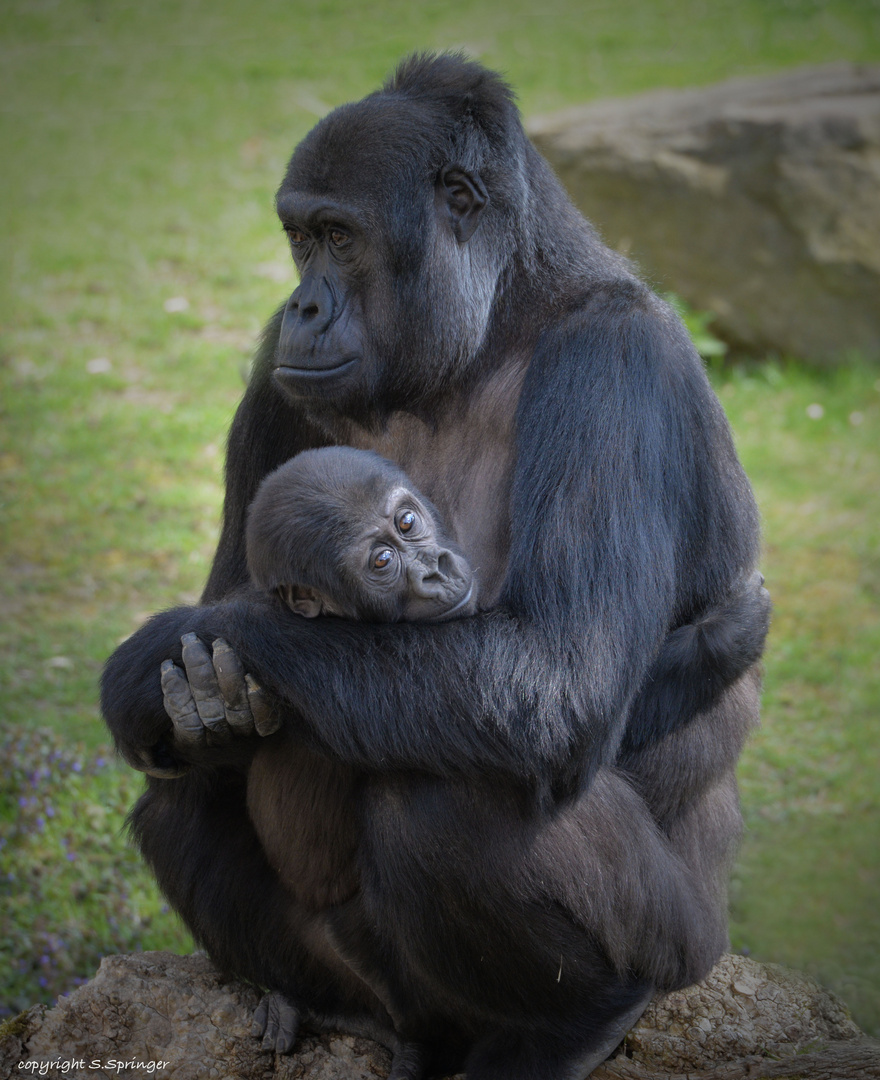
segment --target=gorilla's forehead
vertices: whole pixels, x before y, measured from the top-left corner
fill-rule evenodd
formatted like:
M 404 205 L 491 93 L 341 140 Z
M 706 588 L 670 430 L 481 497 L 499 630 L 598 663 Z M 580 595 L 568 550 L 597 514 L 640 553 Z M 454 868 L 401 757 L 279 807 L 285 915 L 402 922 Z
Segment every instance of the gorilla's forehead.
M 360 102 L 340 107 L 329 114 L 311 131 L 295 150 L 278 194 L 279 205 L 289 191 L 328 197 L 353 206 L 385 201 L 389 194 L 407 185 L 432 183 L 444 161 L 443 148 L 446 142 L 442 115 L 424 103 L 388 94 L 379 94 Z

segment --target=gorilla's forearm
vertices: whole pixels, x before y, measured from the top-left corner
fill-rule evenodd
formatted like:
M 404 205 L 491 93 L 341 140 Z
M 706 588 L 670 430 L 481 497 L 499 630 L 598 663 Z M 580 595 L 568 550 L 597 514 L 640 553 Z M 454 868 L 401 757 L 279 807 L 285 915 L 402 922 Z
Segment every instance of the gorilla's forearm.
M 160 666 L 166 659 L 181 665 L 181 637 L 193 632 L 207 645 L 221 637 L 231 642 L 247 670 L 271 696 L 289 735 L 348 764 L 372 770 L 416 768 L 442 775 L 484 775 L 497 773 L 577 787 L 587 781 L 596 765 L 613 757 L 624 716 L 629 716 L 623 744 L 632 750 L 660 739 L 688 718 L 713 705 L 720 694 L 758 660 L 767 630 L 771 603 L 758 573 L 745 578 L 722 602 L 666 637 L 644 679 L 637 674 L 648 662 L 633 649 L 608 648 L 607 638 L 585 624 L 554 648 L 539 629 L 500 611 L 442 624 L 367 624 L 335 619 L 302 620 L 254 589 L 217 604 L 169 610 L 153 617 L 109 658 L 103 679 L 101 703 L 117 744 L 129 763 L 158 775 L 176 775 L 181 765 L 245 764 L 253 751 L 253 738 L 233 738 L 226 745 L 184 744 L 174 738 L 162 698 Z M 645 639 L 645 627 L 621 628 L 619 640 Z M 623 688 L 641 682 L 641 690 L 629 710 Z
M 584 679 L 585 656 L 576 648 L 550 650 L 541 635 L 501 611 L 444 624 L 365 624 L 333 619 L 302 620 L 254 592 L 218 604 L 169 610 L 154 617 L 111 656 L 103 678 L 102 703 L 107 721 L 122 753 L 135 767 L 143 767 L 145 749 L 170 744 L 171 723 L 163 708 L 159 670 L 165 659 L 181 664 L 181 636 L 194 631 L 208 646 L 217 636 L 229 641 L 258 683 L 281 702 L 284 724 L 290 735 L 347 763 L 372 770 L 416 768 L 442 775 L 508 774 L 527 780 L 550 777 L 566 786 L 585 782 L 592 765 L 606 758 L 625 704 L 610 679 L 625 687 L 630 674 L 621 663 L 609 665 L 605 654 L 599 664 L 602 678 Z M 224 748 L 173 745 L 174 760 L 208 765 L 251 755 L 250 739 L 238 739 Z

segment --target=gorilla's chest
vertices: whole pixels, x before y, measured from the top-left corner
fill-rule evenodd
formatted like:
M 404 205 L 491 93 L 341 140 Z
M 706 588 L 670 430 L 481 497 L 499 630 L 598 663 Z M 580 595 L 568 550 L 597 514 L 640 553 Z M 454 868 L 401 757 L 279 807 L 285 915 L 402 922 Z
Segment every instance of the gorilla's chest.
M 408 414 L 394 414 L 383 433 L 350 432 L 350 444 L 365 449 L 372 449 L 401 466 L 436 506 L 455 540 L 475 569 L 480 590 L 479 597 L 481 608 L 491 607 L 496 601 L 506 573 L 510 539 L 510 500 L 516 441 L 516 413 L 525 368 L 524 364 L 512 364 L 489 379 L 459 407 L 453 407 L 433 426 Z

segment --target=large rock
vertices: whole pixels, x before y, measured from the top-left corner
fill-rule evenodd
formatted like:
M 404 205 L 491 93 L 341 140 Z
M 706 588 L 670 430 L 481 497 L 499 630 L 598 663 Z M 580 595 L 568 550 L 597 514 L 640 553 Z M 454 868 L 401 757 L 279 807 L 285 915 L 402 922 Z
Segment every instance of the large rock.
M 303 1038 L 292 1055 L 282 1057 L 263 1051 L 249 1032 L 257 995 L 253 990 L 222 978 L 204 956 L 179 957 L 159 952 L 105 958 L 95 978 L 50 1009 L 40 1005 L 0 1027 L 0 1078 L 28 1075 L 84 1077 L 151 1074 L 176 1080 L 379 1080 L 388 1076 L 389 1052 L 366 1039 L 343 1035 L 314 1035 Z M 738 1080 L 796 1076 L 802 1080 L 863 1080 L 880 1077 L 880 1045 L 862 1036 L 839 1001 L 806 976 L 726 955 L 702 984 L 655 1000 L 614 1058 L 593 1073 L 594 1080 L 684 1080 Z M 40 1066 L 53 1062 L 54 1068 L 41 1072 Z
M 197 954 L 185 958 L 161 951 L 104 958 L 95 977 L 49 1010 L 39 1005 L 8 1025 L 6 1037 L 0 1027 L 0 1078 L 10 1076 L 88 1077 L 153 1075 L 168 1080 L 376 1080 L 387 1077 L 391 1054 L 371 1041 L 346 1035 L 324 1035 L 303 1038 L 294 1055 L 283 1057 L 261 1050 L 259 1041 L 250 1035 L 253 1012 L 260 996 L 245 985 L 223 979 L 205 956 Z M 43 1074 L 35 1065 L 57 1061 L 56 1069 Z
M 758 351 L 773 350 L 823 363 L 835 362 L 855 348 L 873 357 L 880 355 L 880 68 L 837 64 L 788 72 L 769 78 L 733 80 L 705 88 L 654 92 L 627 99 L 607 100 L 530 121 L 529 132 L 579 206 L 609 244 L 631 255 L 653 282 L 714 313 L 719 334 L 737 346 Z

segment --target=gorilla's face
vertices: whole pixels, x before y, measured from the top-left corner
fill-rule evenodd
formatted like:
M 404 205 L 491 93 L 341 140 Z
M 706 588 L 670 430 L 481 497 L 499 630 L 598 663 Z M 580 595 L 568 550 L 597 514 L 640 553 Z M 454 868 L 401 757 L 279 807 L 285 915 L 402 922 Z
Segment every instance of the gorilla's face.
M 366 409 L 386 413 L 428 400 L 471 364 L 486 334 L 499 270 L 499 257 L 474 238 L 489 198 L 480 176 L 446 162 L 442 146 L 431 146 L 423 137 L 431 119 L 422 105 L 378 98 L 361 103 L 356 112 L 345 106 L 323 120 L 296 150 L 275 200 L 301 280 L 285 308 L 275 360 L 275 381 L 287 394 L 306 404 L 324 405 L 355 418 Z

